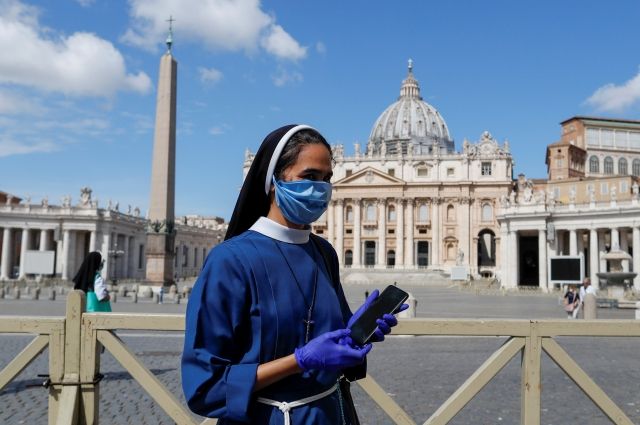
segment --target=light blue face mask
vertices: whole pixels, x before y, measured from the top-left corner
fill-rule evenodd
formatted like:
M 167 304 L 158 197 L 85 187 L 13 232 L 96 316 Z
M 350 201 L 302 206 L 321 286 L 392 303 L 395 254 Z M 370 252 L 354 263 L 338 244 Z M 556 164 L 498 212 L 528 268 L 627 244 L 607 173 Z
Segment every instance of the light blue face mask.
M 331 198 L 332 190 L 332 184 L 322 181 L 300 180 L 287 182 L 283 181 L 277 181 L 274 176 L 272 180 L 275 187 L 275 198 L 278 206 L 287 220 L 295 224 L 306 225 L 316 221 L 325 211 Z

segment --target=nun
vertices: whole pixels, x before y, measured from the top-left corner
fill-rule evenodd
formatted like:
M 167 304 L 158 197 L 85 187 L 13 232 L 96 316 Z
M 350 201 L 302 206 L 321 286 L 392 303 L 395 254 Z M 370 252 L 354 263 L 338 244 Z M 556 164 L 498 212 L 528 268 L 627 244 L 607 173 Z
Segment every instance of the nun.
M 104 263 L 100 252 L 90 252 L 85 258 L 78 271 L 73 279 L 74 285 L 74 289 L 84 291 L 86 295 L 86 312 L 111 312 L 110 297 L 104 280 L 101 275 L 101 271 Z
M 185 339 L 182 360 L 182 387 L 191 411 L 203 416 L 219 418 L 219 424 L 283 424 L 287 425 L 330 424 L 357 425 L 352 403 L 338 382 L 346 376 L 352 381 L 366 375 L 366 357 L 373 345 L 355 346 L 349 336 L 349 325 L 379 296 L 377 289 L 353 315 L 350 311 L 337 275 L 338 258 L 330 243 L 310 233 L 310 225 L 324 213 L 331 198 L 332 156 L 330 145 L 318 131 L 306 125 L 288 125 L 275 130 L 266 137 L 258 150 L 242 187 L 224 241 L 210 252 L 195 284 L 187 306 Z M 381 341 L 398 322 L 392 314 L 379 318 L 373 342 Z

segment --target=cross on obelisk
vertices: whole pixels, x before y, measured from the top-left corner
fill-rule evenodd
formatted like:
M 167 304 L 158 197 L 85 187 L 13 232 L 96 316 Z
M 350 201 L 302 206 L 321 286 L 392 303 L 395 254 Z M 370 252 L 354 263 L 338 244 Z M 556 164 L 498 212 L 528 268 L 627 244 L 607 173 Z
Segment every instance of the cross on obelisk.
M 146 280 L 152 285 L 171 285 L 174 280 L 175 210 L 175 166 L 176 144 L 176 109 L 177 63 L 171 54 L 173 17 L 169 20 L 170 30 L 167 39 L 168 52 L 161 57 L 158 81 L 151 186 L 151 192 L 149 210 L 149 220 L 147 229 L 146 260 Z

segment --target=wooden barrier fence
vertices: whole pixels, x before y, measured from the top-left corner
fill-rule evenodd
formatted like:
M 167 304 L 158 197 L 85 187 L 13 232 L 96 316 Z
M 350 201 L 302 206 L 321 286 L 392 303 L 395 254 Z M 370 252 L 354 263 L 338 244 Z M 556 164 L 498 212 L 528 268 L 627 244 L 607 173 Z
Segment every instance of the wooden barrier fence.
M 181 425 L 216 424 L 216 419 L 199 420 L 152 374 L 136 356 L 112 331 L 121 330 L 184 331 L 184 315 L 152 314 L 84 313 L 85 297 L 81 291 L 72 291 L 67 298 L 66 317 L 59 318 L 0 316 L 0 333 L 28 333 L 37 335 L 18 356 L 0 370 L 0 391 L 49 346 L 49 379 L 48 422 L 53 425 L 98 424 L 100 362 L 100 345 L 104 346 L 123 367 L 176 423 Z M 633 425 L 629 418 L 561 347 L 553 338 L 561 336 L 606 337 L 640 337 L 640 321 L 624 320 L 579 321 L 537 320 L 467 320 L 405 319 L 393 330 L 396 335 L 445 336 L 507 336 L 507 341 L 484 362 L 423 424 L 428 425 L 447 424 L 516 355 L 521 355 L 521 425 L 540 425 L 541 397 L 541 357 L 543 350 L 608 417 L 614 424 Z M 372 400 L 397 424 L 417 424 L 414 420 L 395 402 L 371 376 L 367 375 L 359 384 Z

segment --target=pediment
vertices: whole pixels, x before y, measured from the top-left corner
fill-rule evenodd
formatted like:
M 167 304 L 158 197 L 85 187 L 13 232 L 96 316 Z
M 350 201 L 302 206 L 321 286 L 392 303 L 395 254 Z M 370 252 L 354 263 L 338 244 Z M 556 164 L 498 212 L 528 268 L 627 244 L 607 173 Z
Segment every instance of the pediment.
M 371 167 L 367 167 L 353 174 L 333 183 L 334 186 L 362 186 L 377 185 L 375 186 L 386 185 L 392 186 L 401 185 L 405 183 L 403 180 L 375 169 Z

